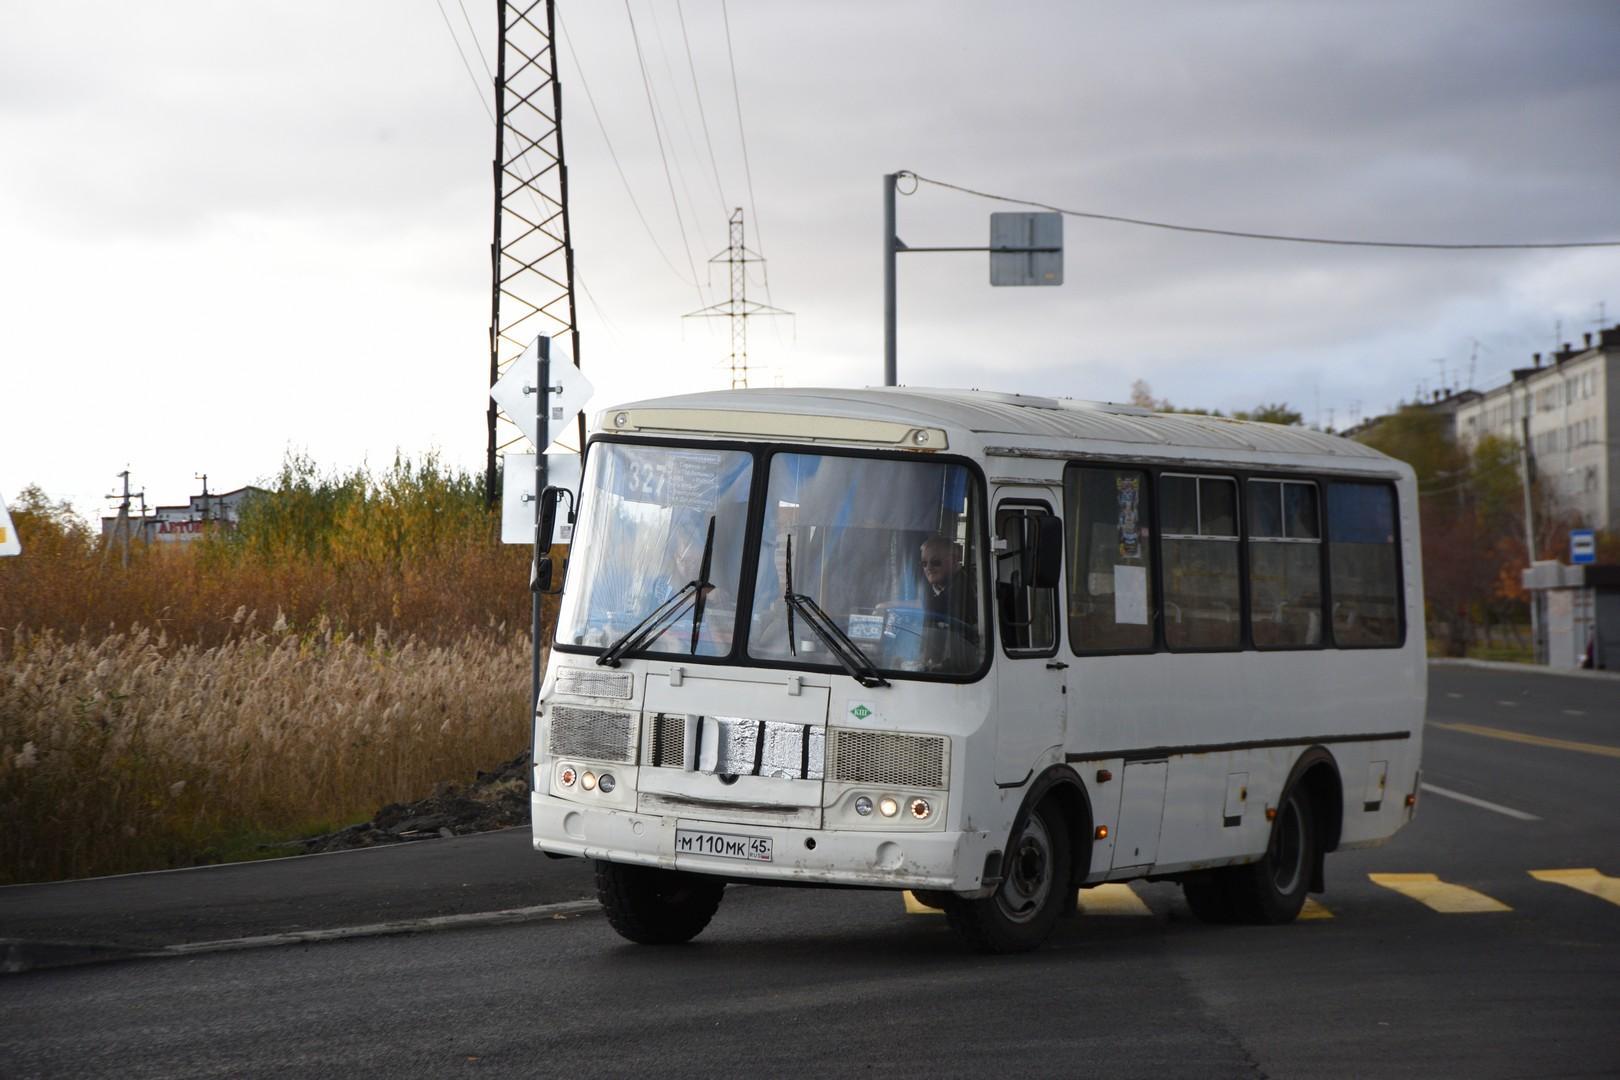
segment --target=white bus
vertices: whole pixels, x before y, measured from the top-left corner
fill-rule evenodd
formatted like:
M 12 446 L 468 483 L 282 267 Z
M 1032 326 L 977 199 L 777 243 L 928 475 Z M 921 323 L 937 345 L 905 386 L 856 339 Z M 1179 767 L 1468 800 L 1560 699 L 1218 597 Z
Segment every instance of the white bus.
M 1133 879 L 1178 880 L 1194 913 L 1210 921 L 1289 922 L 1324 884 L 1324 854 L 1383 842 L 1414 815 L 1426 686 L 1416 490 L 1411 468 L 1361 444 L 1306 429 L 975 390 L 774 390 L 703 393 L 639 402 L 601 413 L 588 448 L 572 554 L 534 724 L 533 840 L 540 852 L 595 859 L 599 894 L 613 928 L 634 942 L 685 942 L 710 922 L 728 880 L 911 890 L 978 948 L 1005 953 L 1038 946 L 1086 886 Z

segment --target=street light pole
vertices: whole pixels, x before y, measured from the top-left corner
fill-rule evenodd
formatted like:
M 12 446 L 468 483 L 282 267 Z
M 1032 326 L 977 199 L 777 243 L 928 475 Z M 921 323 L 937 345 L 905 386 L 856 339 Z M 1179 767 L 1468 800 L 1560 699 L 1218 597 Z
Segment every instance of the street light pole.
M 896 333 L 896 267 L 898 240 L 896 234 L 896 193 L 898 174 L 884 174 L 883 179 L 884 203 L 884 327 L 885 340 L 884 386 L 897 386 Z

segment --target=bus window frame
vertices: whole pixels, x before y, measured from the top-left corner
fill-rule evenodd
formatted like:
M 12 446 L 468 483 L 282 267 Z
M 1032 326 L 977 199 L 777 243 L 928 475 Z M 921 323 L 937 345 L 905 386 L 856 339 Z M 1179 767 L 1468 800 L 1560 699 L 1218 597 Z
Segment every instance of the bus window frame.
M 956 454 L 901 450 L 874 449 L 719 438 L 677 438 L 602 432 L 589 437 L 582 460 L 582 478 L 592 449 L 598 443 L 641 445 L 683 449 L 732 450 L 750 453 L 754 462 L 754 474 L 749 495 L 735 621 L 741 632 L 735 633 L 730 651 L 724 657 L 638 650 L 625 653 L 623 659 L 646 660 L 674 663 L 847 676 L 847 670 L 835 663 L 808 663 L 798 660 L 780 661 L 754 658 L 743 646 L 751 633 L 767 492 L 772 461 L 777 454 L 801 454 L 958 465 L 967 468 L 981 510 L 979 526 L 981 598 L 993 596 L 990 574 L 990 519 L 993 513 L 984 469 L 975 459 Z M 882 670 L 885 679 L 965 685 L 982 681 L 993 669 L 997 644 L 995 613 L 987 600 L 981 599 L 981 613 L 985 627 L 981 663 L 974 671 L 960 674 Z M 550 647 L 563 653 L 592 657 L 601 655 L 603 648 L 561 642 L 557 637 L 558 624 L 554 619 Z
M 1048 649 L 1011 649 L 1004 637 L 1001 643 L 1002 655 L 1010 660 L 1049 659 L 1056 656 L 1062 644 L 1064 618 L 1060 616 L 1060 605 L 1066 609 L 1067 572 L 1060 568 L 1059 583 L 1053 587 L 1052 624 L 1052 646 Z M 993 519 L 1004 508 L 1026 507 L 1040 510 L 1062 523 L 1064 519 L 1054 512 L 1052 505 L 1044 500 L 1028 497 L 1008 497 L 1000 500 L 989 510 L 988 517 Z M 988 613 L 1000 631 L 999 603 L 990 603 Z M 991 574 L 992 587 L 999 583 L 997 574 Z M 999 553 L 989 551 L 990 559 Z M 992 531 L 992 543 L 996 534 Z
M 1161 653 L 1184 654 L 1254 652 L 1397 651 L 1407 646 L 1409 627 L 1401 490 L 1398 480 L 1387 476 L 1272 467 L 1236 470 L 1225 463 L 1190 460 L 1184 463 L 1153 463 L 1125 457 L 1066 457 L 1062 485 L 1066 492 L 1069 469 L 1141 473 L 1148 484 L 1145 519 L 1154 562 L 1153 573 L 1149 575 L 1151 621 L 1155 632 L 1152 646 L 1133 649 L 1078 649 L 1064 619 L 1062 633 L 1069 638 L 1069 652 L 1077 658 L 1148 655 Z M 1241 641 L 1237 647 L 1170 647 L 1164 628 L 1164 567 L 1159 518 L 1160 478 L 1165 475 L 1234 479 L 1240 489 L 1238 510 L 1240 590 L 1242 610 Z M 1246 488 L 1250 479 L 1308 482 L 1317 485 L 1321 551 L 1321 584 L 1323 599 L 1323 628 L 1321 644 L 1259 647 L 1253 641 L 1249 603 L 1250 571 L 1248 546 L 1251 538 L 1247 517 Z M 1341 644 L 1335 637 L 1332 616 L 1332 535 L 1327 511 L 1328 486 L 1337 482 L 1378 486 L 1387 491 L 1392 499 L 1399 640 L 1391 644 Z M 1065 514 L 1066 550 L 1069 540 L 1067 530 L 1076 518 Z M 1063 574 L 1072 578 L 1067 557 Z

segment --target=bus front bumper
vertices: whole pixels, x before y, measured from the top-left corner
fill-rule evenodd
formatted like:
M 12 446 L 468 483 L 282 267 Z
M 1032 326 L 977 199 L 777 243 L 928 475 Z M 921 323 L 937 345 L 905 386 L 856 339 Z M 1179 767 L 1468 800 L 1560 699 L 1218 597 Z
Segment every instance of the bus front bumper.
M 530 804 L 534 846 L 538 851 L 737 878 L 979 893 L 987 855 L 1002 846 L 986 832 L 825 830 L 723 822 L 582 806 L 533 792 Z M 677 830 L 718 834 L 746 839 L 767 838 L 771 841 L 771 861 L 677 851 Z

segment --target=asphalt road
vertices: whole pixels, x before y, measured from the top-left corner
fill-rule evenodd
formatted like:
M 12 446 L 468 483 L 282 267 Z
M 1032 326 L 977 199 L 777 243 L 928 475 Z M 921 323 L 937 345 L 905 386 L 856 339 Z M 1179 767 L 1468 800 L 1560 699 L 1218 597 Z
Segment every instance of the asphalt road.
M 527 908 L 517 922 L 452 928 L 32 971 L 0 978 L 0 1077 L 95 1076 L 716 1075 L 985 1076 L 1004 1069 L 1035 1076 L 1620 1076 L 1620 748 L 1620 681 L 1435 667 L 1419 819 L 1384 848 L 1332 856 L 1317 916 L 1283 928 L 1211 927 L 1192 919 L 1173 884 L 1086 891 L 1090 913 L 1062 925 L 1047 949 L 1023 957 L 987 958 L 961 952 L 936 914 L 910 914 L 896 894 L 732 887 L 713 925 L 691 946 L 657 950 L 624 944 L 589 907 L 586 867 L 532 855 L 522 831 L 262 864 L 0 890 L 0 936 L 134 949 L 385 923 L 390 930 L 423 929 L 421 920 Z M 1435 882 L 1381 878 L 1385 874 L 1434 874 Z M 1590 868 L 1599 876 L 1531 876 Z

